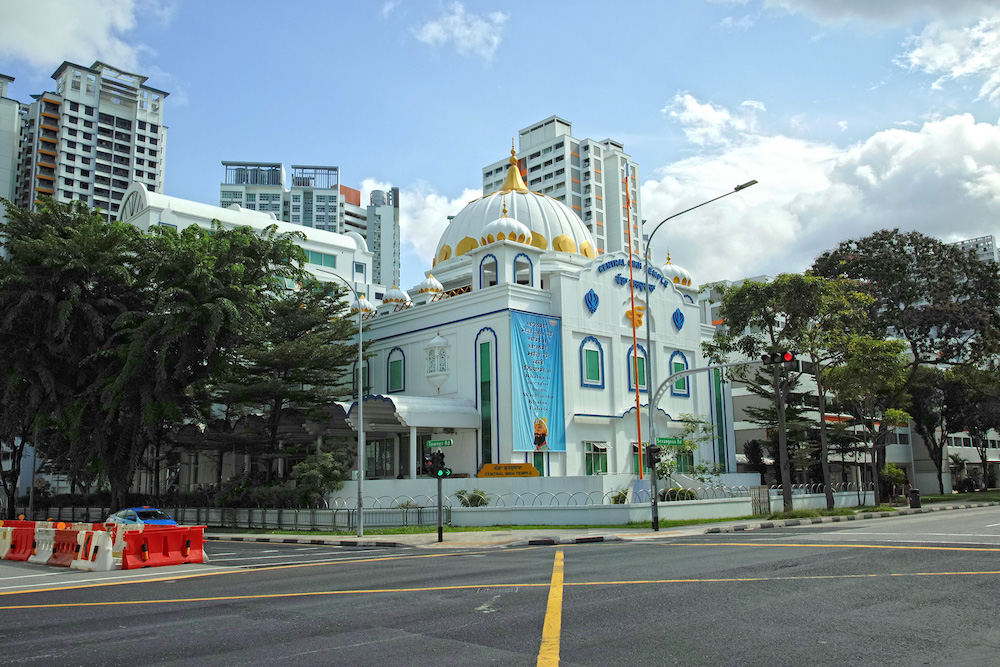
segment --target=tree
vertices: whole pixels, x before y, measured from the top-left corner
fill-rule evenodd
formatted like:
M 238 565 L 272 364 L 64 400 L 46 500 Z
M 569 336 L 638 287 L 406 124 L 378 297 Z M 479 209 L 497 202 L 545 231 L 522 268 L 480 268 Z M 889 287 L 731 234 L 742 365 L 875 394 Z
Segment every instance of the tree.
M 140 459 L 166 423 L 178 423 L 190 408 L 189 387 L 212 373 L 243 340 L 248 326 L 264 316 L 264 297 L 302 275 L 297 265 L 304 257 L 294 234 L 277 234 L 275 226 L 259 234 L 248 228 L 226 230 L 216 223 L 211 232 L 192 226 L 180 232 L 161 226 L 146 234 L 126 223 L 108 222 L 76 201 L 69 205 L 46 201 L 36 213 L 6 203 L 9 218 L 2 231 L 5 262 L 0 279 L 0 305 L 5 316 L 0 326 L 0 335 L 20 341 L 34 373 L 26 376 L 46 398 L 41 412 L 61 436 L 67 451 L 56 452 L 57 440 L 52 440 L 52 453 L 77 468 L 97 460 L 106 468 L 114 503 L 121 504 L 131 484 Z M 36 442 L 44 453 L 46 443 Z
M 944 494 L 943 474 L 945 445 L 947 436 L 945 404 L 950 380 L 944 371 L 931 367 L 923 367 L 917 371 L 908 391 L 910 407 L 909 411 L 913 421 L 913 427 L 925 444 L 929 457 L 935 466 L 940 494 Z
M 869 443 L 873 454 L 873 477 L 877 504 L 882 498 L 879 472 L 885 465 L 885 448 L 889 436 L 900 423 L 905 424 L 910 417 L 908 413 L 896 407 L 899 392 L 906 382 L 909 360 L 904 354 L 905 342 L 894 339 L 887 340 L 862 336 L 854 336 L 847 341 L 843 362 L 838 366 L 827 371 L 828 386 L 837 394 L 839 400 L 851 415 L 854 424 L 862 427 L 865 441 Z
M 324 501 L 325 494 L 341 488 L 344 480 L 348 478 L 354 460 L 350 453 L 350 447 L 341 443 L 328 452 L 315 452 L 308 455 L 305 459 L 294 466 L 291 473 L 291 477 L 296 480 L 296 488 L 300 493 L 302 500 L 311 505 L 320 504 Z
M 894 229 L 878 231 L 864 238 L 845 241 L 816 260 L 811 270 L 812 275 L 844 278 L 857 281 L 872 298 L 868 309 L 868 335 L 878 339 L 889 335 L 904 342 L 908 348 L 909 360 L 904 381 L 885 397 L 887 409 L 903 410 L 906 400 L 904 395 L 914 381 L 918 367 L 979 362 L 994 354 L 1000 346 L 1000 267 L 991 262 L 982 262 L 975 255 L 917 232 L 904 232 Z
M 793 349 L 795 340 L 793 336 L 794 330 L 785 310 L 785 282 L 780 278 L 770 283 L 747 281 L 737 286 L 721 288 L 722 298 L 720 316 L 726 323 L 726 329 L 717 333 L 713 341 L 704 345 L 707 356 L 722 362 L 729 354 L 737 353 L 751 359 L 763 354 Z M 757 369 L 752 377 L 743 366 L 730 372 L 734 378 L 761 388 L 768 386 L 775 410 L 775 421 L 779 458 L 779 471 L 783 493 L 784 511 L 792 511 L 791 473 L 786 426 L 786 408 L 796 375 L 781 364 L 774 364 L 764 373 Z
M 236 351 L 240 363 L 232 365 L 221 377 L 215 390 L 249 410 L 264 415 L 263 442 L 270 458 L 288 455 L 279 433 L 290 415 L 297 414 L 303 419 L 323 419 L 322 408 L 351 391 L 343 382 L 350 377 L 343 372 L 355 358 L 357 347 L 351 340 L 357 334 L 357 327 L 347 312 L 346 288 L 308 278 L 295 290 L 275 294 L 268 303 L 268 315 L 252 337 Z
M 967 432 L 980 458 L 983 472 L 981 482 L 981 490 L 987 490 L 989 483 L 988 443 L 987 434 L 992 429 L 1000 431 L 1000 385 L 996 378 L 996 370 L 986 370 L 970 366 L 960 366 L 953 370 L 954 382 L 949 385 L 944 412 L 946 416 L 949 432 Z

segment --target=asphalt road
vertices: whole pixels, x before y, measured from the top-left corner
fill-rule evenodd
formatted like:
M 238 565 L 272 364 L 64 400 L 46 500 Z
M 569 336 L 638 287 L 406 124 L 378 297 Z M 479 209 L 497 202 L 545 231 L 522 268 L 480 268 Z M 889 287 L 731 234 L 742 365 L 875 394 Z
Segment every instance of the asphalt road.
M 0 662 L 7 664 L 237 664 L 466 665 L 470 664 L 693 665 L 987 665 L 1000 663 L 1000 565 L 1000 507 L 857 522 L 634 542 L 469 550 L 376 549 L 222 542 L 210 546 L 211 564 L 115 573 L 86 573 L 90 580 L 52 574 L 46 588 L 35 583 L 43 569 L 23 563 L 0 570 Z

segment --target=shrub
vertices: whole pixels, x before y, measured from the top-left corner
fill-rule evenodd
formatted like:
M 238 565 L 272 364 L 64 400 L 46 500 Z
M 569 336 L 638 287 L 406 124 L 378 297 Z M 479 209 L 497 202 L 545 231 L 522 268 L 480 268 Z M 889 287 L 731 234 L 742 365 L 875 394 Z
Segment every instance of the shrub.
M 612 504 L 626 504 L 628 497 L 628 489 L 623 489 L 613 493 L 611 497 Z
M 678 501 L 697 500 L 697 493 L 693 490 L 689 489 L 685 489 L 678 487 L 673 487 L 675 488 L 665 489 L 660 492 L 660 500 L 668 502 L 671 501 Z
M 487 506 L 490 501 L 485 491 L 478 489 L 474 489 L 470 492 L 466 490 L 462 489 L 457 491 L 455 495 L 459 500 L 462 506 L 467 507 L 478 507 Z

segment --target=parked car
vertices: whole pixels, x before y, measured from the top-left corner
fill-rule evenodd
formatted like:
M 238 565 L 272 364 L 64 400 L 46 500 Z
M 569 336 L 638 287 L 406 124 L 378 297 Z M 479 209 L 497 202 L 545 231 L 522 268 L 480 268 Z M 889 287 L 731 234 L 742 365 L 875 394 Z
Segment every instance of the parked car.
M 178 525 L 176 521 L 160 509 L 147 506 L 124 509 L 109 516 L 106 522 L 127 525 L 149 525 L 174 526 Z

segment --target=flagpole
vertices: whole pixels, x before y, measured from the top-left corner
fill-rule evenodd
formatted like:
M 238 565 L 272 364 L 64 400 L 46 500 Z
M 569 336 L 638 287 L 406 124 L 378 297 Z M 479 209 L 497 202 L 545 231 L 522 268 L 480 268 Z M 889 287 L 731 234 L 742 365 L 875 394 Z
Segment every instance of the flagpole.
M 639 352 L 637 344 L 637 319 L 641 321 L 641 314 L 636 312 L 634 293 L 632 240 L 631 211 L 631 203 L 629 187 L 630 165 L 626 159 L 625 168 L 625 175 L 623 181 L 625 191 L 626 227 L 627 231 L 630 299 L 631 303 L 630 319 L 632 327 L 633 349 L 633 375 L 635 387 L 636 420 L 638 448 L 638 471 L 640 480 L 644 479 L 643 470 L 643 447 L 641 430 L 640 397 L 640 387 L 638 371 L 638 362 Z M 644 375 L 648 375 L 648 358 L 644 370 Z

